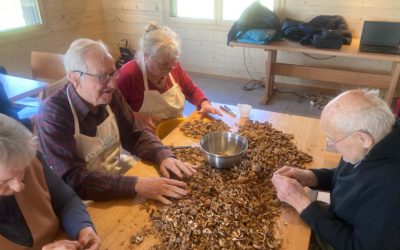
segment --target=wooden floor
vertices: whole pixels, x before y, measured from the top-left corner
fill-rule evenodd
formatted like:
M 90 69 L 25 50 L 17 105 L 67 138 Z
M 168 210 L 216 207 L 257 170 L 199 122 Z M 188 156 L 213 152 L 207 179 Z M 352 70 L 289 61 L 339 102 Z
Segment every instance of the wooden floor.
M 201 76 L 192 76 L 192 80 L 203 90 L 211 101 L 235 105 L 239 103 L 249 104 L 258 109 L 289 114 L 293 114 L 303 116 L 316 118 L 320 117 L 321 110 L 317 107 L 310 104 L 311 99 L 301 98 L 300 96 L 316 94 L 314 93 L 305 93 L 302 91 L 297 90 L 279 89 L 273 96 L 270 102 L 266 105 L 259 104 L 259 100 L 263 94 L 264 90 L 259 84 L 256 89 L 250 91 L 242 90 L 241 87 L 245 85 L 245 82 L 241 80 L 224 80 Z M 184 114 L 188 115 L 195 110 L 195 107 L 189 103 L 186 103 L 185 107 Z M 283 92 L 290 92 L 288 93 L 281 93 Z

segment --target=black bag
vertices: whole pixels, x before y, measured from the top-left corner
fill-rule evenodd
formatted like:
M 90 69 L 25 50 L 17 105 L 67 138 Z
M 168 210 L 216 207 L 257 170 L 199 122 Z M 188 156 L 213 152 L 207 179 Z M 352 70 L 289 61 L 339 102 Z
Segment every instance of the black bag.
M 302 22 L 286 18 L 283 22 L 281 32 L 282 30 L 282 33 L 283 37 L 294 41 L 300 41 L 304 35 L 304 34 L 301 29 L 300 31 L 299 25 L 303 24 Z
M 239 31 L 243 32 L 252 29 L 271 29 L 275 30 L 274 40 L 278 40 L 281 39 L 281 27 L 279 19 L 273 12 L 264 6 L 258 1 L 256 1 L 245 9 L 238 20 L 234 22 L 234 23 L 228 33 L 227 39 L 227 43 L 229 46 L 229 42 L 236 40 L 236 36 Z
M 341 32 L 338 30 L 331 30 L 323 29 L 320 34 L 314 34 L 311 42 L 314 47 L 319 48 L 330 48 L 337 49 L 341 48 L 341 47 L 343 43 L 343 38 Z
M 127 39 L 123 39 L 118 43 L 120 54 L 120 56 L 116 62 L 115 65 L 117 69 L 121 68 L 124 64 L 130 61 L 134 58 L 134 55 L 135 51 L 132 52 L 128 47 L 128 41 Z

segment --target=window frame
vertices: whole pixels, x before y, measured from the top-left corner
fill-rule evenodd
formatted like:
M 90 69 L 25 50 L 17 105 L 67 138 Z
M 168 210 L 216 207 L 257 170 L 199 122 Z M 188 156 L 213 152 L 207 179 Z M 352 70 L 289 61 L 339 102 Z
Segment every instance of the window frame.
M 43 0 L 36 0 L 37 2 L 38 11 L 40 18 L 41 22 L 42 23 L 33 25 L 21 27 L 13 28 L 8 30 L 0 31 L 0 38 L 19 37 L 25 36 L 28 35 L 43 35 L 44 31 L 46 34 L 48 31 L 48 26 L 46 20 L 47 19 L 45 15 L 44 6 Z
M 223 0 L 214 0 L 214 19 L 211 20 L 198 18 L 176 17 L 171 16 L 171 0 L 163 0 L 163 21 L 168 24 L 179 26 L 183 25 L 191 27 L 202 27 L 206 26 L 212 29 L 225 29 L 230 26 L 236 21 L 232 20 L 223 20 Z M 273 12 L 279 17 L 284 5 L 284 0 L 274 0 L 274 7 Z

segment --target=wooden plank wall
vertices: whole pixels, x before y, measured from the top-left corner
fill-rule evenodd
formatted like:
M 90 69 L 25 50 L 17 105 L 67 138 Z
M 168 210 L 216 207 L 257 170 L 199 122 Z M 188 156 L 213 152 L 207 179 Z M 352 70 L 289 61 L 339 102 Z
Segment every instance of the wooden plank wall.
M 73 39 L 81 37 L 87 37 L 95 39 L 105 39 L 105 28 L 103 20 L 103 9 L 101 0 L 40 0 L 42 4 L 43 17 L 46 23 L 44 29 L 38 31 L 20 34 L 2 34 L 0 37 L 0 65 L 5 66 L 10 74 L 20 76 L 31 77 L 30 62 L 30 53 L 32 50 L 53 52 L 56 53 L 64 53 Z
M 226 45 L 226 37 L 231 25 L 220 26 L 212 25 L 199 25 L 174 23 L 165 19 L 163 13 L 165 2 L 161 0 L 102 0 L 103 4 L 106 30 L 109 42 L 116 52 L 115 46 L 120 39 L 127 38 L 131 40 L 131 46 L 135 47 L 140 36 L 149 22 L 155 22 L 167 25 L 177 32 L 182 41 L 182 50 L 181 61 L 187 71 L 230 77 L 249 78 L 253 77 L 258 79 L 264 77 L 266 56 L 262 50 L 231 48 Z M 400 21 L 400 0 L 394 0 L 310 0 L 281 0 L 280 6 L 282 10 L 280 14 L 281 19 L 288 17 L 306 22 L 318 15 L 342 15 L 347 21 L 350 29 L 355 37 L 360 37 L 363 21 L 368 20 Z M 336 65 L 340 67 L 363 69 L 390 70 L 391 64 L 378 61 L 370 62 L 363 60 L 353 60 L 341 58 L 335 58 L 327 60 L 318 60 L 296 53 L 280 53 L 277 59 L 283 62 L 299 63 L 309 65 Z M 279 81 L 294 83 L 299 81 L 281 77 Z M 244 60 L 249 68 L 250 76 L 244 66 Z M 345 87 L 336 85 L 330 87 L 339 89 Z

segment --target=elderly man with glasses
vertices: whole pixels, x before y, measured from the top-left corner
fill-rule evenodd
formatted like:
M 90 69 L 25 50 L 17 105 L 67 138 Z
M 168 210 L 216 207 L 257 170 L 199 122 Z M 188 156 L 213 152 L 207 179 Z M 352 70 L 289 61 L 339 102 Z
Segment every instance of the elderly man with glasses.
M 37 127 L 40 144 L 40 149 L 43 153 L 46 163 L 72 187 L 83 200 L 105 200 L 119 198 L 133 197 L 137 194 L 169 204 L 169 197 L 180 198 L 187 194 L 184 182 L 170 179 L 170 172 L 180 178 L 191 175 L 196 172 L 195 166 L 177 160 L 168 147 L 164 146 L 152 132 L 146 129 L 145 125 L 133 117 L 131 109 L 115 86 L 118 73 L 114 65 L 114 61 L 107 48 L 103 43 L 87 39 L 78 39 L 72 43 L 66 53 L 64 62 L 69 81 L 65 87 L 46 100 L 39 113 Z M 160 172 L 165 178 L 122 176 L 133 164 L 127 164 L 121 156 L 121 148 L 142 159 L 158 163 Z
M 299 212 L 301 217 L 312 229 L 319 244 L 325 249 L 400 249 L 400 220 L 398 216 L 400 208 L 400 121 L 396 120 L 388 105 L 379 97 L 377 91 L 369 90 L 351 90 L 340 95 L 331 101 L 324 109 L 321 116 L 321 125 L 330 145 L 334 147 L 342 156 L 338 166 L 332 169 L 318 169 L 304 170 L 286 166 L 281 168 L 274 174 L 272 181 L 277 191 L 277 196 L 280 200 L 289 204 Z M 310 200 L 304 190 L 305 186 L 320 190 L 329 191 L 331 195 L 330 205 Z

